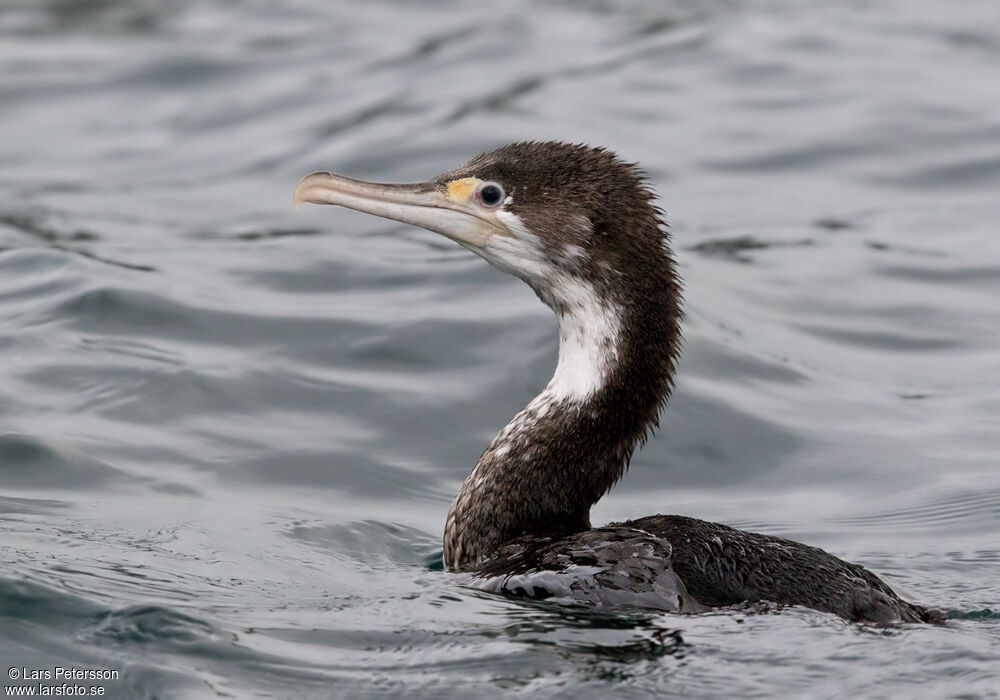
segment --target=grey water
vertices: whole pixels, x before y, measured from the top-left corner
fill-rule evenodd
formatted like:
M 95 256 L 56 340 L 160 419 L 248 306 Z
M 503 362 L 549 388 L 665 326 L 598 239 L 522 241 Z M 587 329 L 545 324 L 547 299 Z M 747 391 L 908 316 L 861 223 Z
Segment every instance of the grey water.
M 16 675 L 57 668 L 115 670 L 119 678 L 88 682 L 112 697 L 707 697 L 997 697 L 1000 689 L 1000 9 L 995 2 L 604 2 L 410 3 L 385 1 L 3 0 L 0 13 L 0 668 L 6 689 L 33 685 Z M 556 361 L 554 319 L 523 284 L 431 233 L 333 208 L 290 206 L 297 178 L 319 168 L 377 181 L 423 181 L 488 148 L 526 138 L 602 144 L 641 164 L 662 198 L 686 286 L 685 346 L 676 389 L 656 433 L 593 514 L 594 524 L 660 512 L 691 515 L 807 542 L 874 569 L 914 600 L 951 611 L 947 625 L 876 629 L 804 609 L 736 609 L 695 616 L 602 612 L 501 598 L 462 588 L 440 566 L 440 536 L 450 499 L 492 435 L 547 382 Z

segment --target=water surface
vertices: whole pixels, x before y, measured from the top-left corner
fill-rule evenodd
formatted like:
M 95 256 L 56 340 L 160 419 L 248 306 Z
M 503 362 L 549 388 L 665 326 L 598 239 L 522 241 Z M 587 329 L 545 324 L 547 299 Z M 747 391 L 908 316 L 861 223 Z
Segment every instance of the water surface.
M 557 697 L 952 697 L 986 697 L 1000 688 L 1000 353 L 1000 13 L 994 3 L 695 3 L 513 2 L 478 8 L 467 3 L 7 0 L 0 13 L 0 658 L 6 666 L 110 668 L 121 674 L 105 686 L 114 697 L 463 697 L 504 692 Z M 676 390 L 656 437 L 635 457 L 628 475 L 594 510 L 594 522 L 673 511 L 806 541 L 873 568 L 918 601 L 954 610 L 947 626 L 874 630 L 805 610 L 725 611 L 698 617 L 607 614 L 509 601 L 461 589 L 439 568 L 440 534 L 448 504 L 487 441 L 549 379 L 556 358 L 555 322 L 525 286 L 430 233 L 330 208 L 291 209 L 291 190 L 300 175 L 323 168 L 381 181 L 421 181 L 509 140 L 550 138 L 604 144 L 644 166 L 668 213 L 686 290 L 685 348 Z

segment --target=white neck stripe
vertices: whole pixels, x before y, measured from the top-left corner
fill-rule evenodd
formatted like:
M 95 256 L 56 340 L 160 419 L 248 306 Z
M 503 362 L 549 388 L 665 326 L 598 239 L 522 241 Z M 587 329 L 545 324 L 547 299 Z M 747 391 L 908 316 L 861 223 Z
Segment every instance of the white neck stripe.
M 563 280 L 562 296 L 577 299 L 577 304 L 568 307 L 559 317 L 559 329 L 560 343 L 557 368 L 546 390 L 554 398 L 579 401 L 589 398 L 606 384 L 608 376 L 617 362 L 621 328 L 621 315 L 618 309 L 603 302 L 596 294 L 592 285 L 576 278 Z
M 522 278 L 538 291 L 540 297 L 559 314 L 560 344 L 558 364 L 553 377 L 540 398 L 579 401 L 589 398 L 603 386 L 617 361 L 618 345 L 622 328 L 620 309 L 601 298 L 591 283 L 554 265 L 545 253 L 541 240 L 526 227 L 520 217 L 508 211 L 499 210 L 497 216 L 514 236 L 492 238 L 481 254 L 493 264 Z M 587 252 L 578 245 L 569 245 L 565 255 L 583 259 Z

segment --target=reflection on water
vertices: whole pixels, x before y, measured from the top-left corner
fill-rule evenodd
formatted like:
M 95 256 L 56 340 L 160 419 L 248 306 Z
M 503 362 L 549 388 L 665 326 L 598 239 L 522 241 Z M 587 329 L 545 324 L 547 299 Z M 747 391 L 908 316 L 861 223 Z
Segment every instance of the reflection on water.
M 398 695 L 444 697 L 518 690 L 544 695 L 671 694 L 693 696 L 986 695 L 997 687 L 1000 555 L 993 544 L 1000 519 L 999 415 L 1000 167 L 999 21 L 994 3 L 801 7 L 793 3 L 512 3 L 487 9 L 453 3 L 242 2 L 237 3 L 11 0 L 0 11 L 0 386 L 1 658 L 26 667 L 72 665 L 122 670 L 107 692 L 123 697 Z M 465 590 L 439 569 L 440 534 L 449 501 L 486 442 L 549 378 L 557 349 L 553 321 L 527 288 L 429 233 L 339 210 L 291 210 L 291 190 L 301 174 L 325 168 L 380 181 L 423 181 L 490 147 L 525 138 L 604 143 L 643 165 L 668 211 L 686 289 L 685 349 L 677 390 L 657 434 L 594 514 L 595 523 L 664 511 L 689 514 L 808 541 L 877 570 L 918 601 L 955 610 L 946 628 L 874 631 L 804 610 L 736 610 L 695 617 L 636 617 L 504 600 Z

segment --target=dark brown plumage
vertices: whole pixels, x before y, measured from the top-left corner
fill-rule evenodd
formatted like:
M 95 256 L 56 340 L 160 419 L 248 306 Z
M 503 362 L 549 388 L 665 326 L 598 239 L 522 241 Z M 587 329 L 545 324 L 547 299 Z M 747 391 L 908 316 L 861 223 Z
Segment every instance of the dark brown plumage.
M 680 348 L 681 290 L 665 226 L 639 171 L 604 149 L 550 142 L 514 144 L 482 154 L 463 166 L 420 185 L 381 186 L 317 172 L 301 180 L 295 200 L 339 204 L 438 231 L 527 282 L 560 319 L 560 358 L 553 380 L 486 448 L 449 510 L 444 536 L 444 566 L 471 573 L 484 588 L 531 597 L 560 597 L 600 605 L 624 605 L 683 612 L 756 601 L 806 606 L 854 620 L 881 623 L 943 620 L 943 614 L 904 601 L 873 573 L 810 546 L 685 517 L 660 515 L 590 530 L 589 508 L 624 474 L 636 445 L 644 440 L 668 397 Z
M 504 184 L 513 200 L 510 209 L 541 242 L 548 263 L 563 275 L 585 281 L 594 288 L 599 301 L 620 310 L 620 331 L 613 340 L 618 359 L 601 389 L 586 401 L 555 400 L 543 410 L 529 407 L 516 418 L 523 428 L 498 437 L 481 456 L 477 469 L 490 477 L 475 498 L 464 488 L 450 516 L 448 532 L 455 533 L 454 540 L 445 542 L 446 566 L 457 569 L 469 566 L 509 539 L 527 533 L 575 532 L 589 527 L 589 509 L 621 477 L 637 443 L 644 438 L 669 394 L 680 341 L 680 286 L 662 222 L 635 167 L 622 162 L 608 151 L 578 146 L 527 143 L 510 146 L 481 155 L 462 168 L 437 178 L 444 182 L 472 175 Z M 548 279 L 528 279 L 538 296 L 561 317 L 573 311 L 568 306 L 585 301 L 553 296 Z M 573 245 L 583 253 L 566 254 Z

